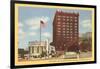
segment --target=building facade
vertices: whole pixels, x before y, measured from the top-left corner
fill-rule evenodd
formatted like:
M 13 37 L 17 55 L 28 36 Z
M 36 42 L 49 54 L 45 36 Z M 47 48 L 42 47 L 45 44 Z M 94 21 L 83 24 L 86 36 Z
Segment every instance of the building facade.
M 79 13 L 69 13 L 61 11 L 56 11 L 53 22 L 53 42 L 51 43 L 54 47 L 55 46 L 56 51 L 61 51 L 59 52 L 63 51 L 61 52 L 68 51 L 77 51 L 78 49 L 78 45 L 79 31 Z
M 46 47 L 47 47 L 47 42 L 46 41 L 41 41 L 41 43 L 40 43 L 40 41 L 31 41 L 31 42 L 29 42 L 29 56 L 30 56 L 30 59 L 33 59 L 33 58 L 38 58 L 38 57 L 41 57 L 41 56 L 44 51 L 46 53 L 47 50 L 46 50 Z M 41 45 L 40 45 L 41 44 Z

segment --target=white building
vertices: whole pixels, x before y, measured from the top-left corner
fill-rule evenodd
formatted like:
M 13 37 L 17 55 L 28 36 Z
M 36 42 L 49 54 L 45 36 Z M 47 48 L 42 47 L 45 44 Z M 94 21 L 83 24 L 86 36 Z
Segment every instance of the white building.
M 40 41 L 32 41 L 30 42 L 29 43 L 29 53 L 30 59 L 42 57 L 43 54 L 47 52 L 47 41 L 41 41 L 41 44 Z
M 49 40 L 44 40 L 46 41 L 41 41 L 41 44 L 40 41 L 33 41 L 29 42 L 29 57 L 32 61 L 34 58 L 40 58 L 44 57 L 48 58 L 49 56 L 52 52 L 52 51 L 56 51 L 55 50 L 54 46 L 50 46 L 49 44 Z

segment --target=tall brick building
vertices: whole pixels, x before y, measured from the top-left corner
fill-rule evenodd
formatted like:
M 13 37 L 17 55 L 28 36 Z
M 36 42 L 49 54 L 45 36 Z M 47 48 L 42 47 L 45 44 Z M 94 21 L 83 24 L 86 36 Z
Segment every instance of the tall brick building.
M 61 51 L 59 52 L 63 51 L 61 52 L 68 51 L 78 51 L 79 50 L 78 45 L 79 31 L 79 13 L 73 13 L 75 12 L 71 13 L 60 11 L 56 11 L 53 22 L 53 42 L 51 44 L 55 46 L 56 51 Z

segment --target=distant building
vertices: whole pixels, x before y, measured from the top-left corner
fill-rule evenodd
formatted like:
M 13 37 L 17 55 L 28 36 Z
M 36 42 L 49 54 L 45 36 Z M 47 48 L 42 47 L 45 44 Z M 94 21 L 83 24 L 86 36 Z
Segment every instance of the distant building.
M 88 38 L 92 38 L 92 32 L 88 32 L 84 35 Z
M 28 59 L 29 57 L 29 51 L 19 48 L 18 51 L 18 59 L 20 60 L 24 59 Z
M 56 51 L 64 52 L 65 51 L 77 51 L 78 50 L 78 46 L 79 32 L 79 13 L 71 13 L 60 11 L 56 11 L 53 22 L 53 43 L 52 41 L 51 45 L 55 46 Z
M 18 58 L 20 59 L 24 59 L 24 49 L 18 49 Z
M 82 35 L 79 39 L 79 47 L 81 51 L 91 51 L 92 49 L 92 32 L 87 32 L 83 34 Z
M 92 32 L 88 32 L 81 34 L 81 36 L 79 37 L 90 38 L 92 37 Z

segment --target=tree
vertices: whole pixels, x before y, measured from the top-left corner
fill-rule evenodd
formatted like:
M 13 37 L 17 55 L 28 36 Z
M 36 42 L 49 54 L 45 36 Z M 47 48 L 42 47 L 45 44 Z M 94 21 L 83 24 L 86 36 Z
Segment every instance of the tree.
M 83 37 L 82 40 L 82 42 L 80 46 L 81 46 L 81 51 L 87 52 L 85 51 L 91 51 L 92 43 L 91 45 L 92 41 L 91 38 L 89 38 Z

